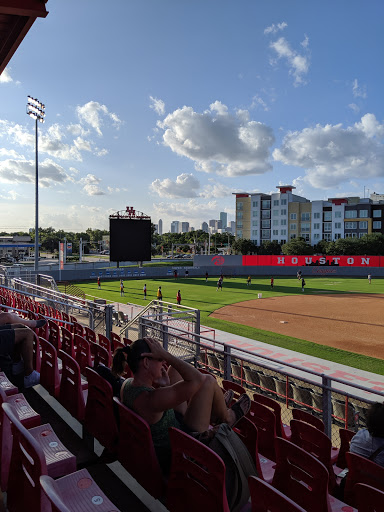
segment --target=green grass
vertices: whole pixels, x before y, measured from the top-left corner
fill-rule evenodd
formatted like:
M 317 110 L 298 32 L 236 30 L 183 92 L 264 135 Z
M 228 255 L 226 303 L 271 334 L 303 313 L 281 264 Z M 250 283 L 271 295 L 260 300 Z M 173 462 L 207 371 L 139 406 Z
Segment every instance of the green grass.
M 238 278 L 224 279 L 223 291 L 216 292 L 217 278 L 209 278 L 206 284 L 204 278 L 179 278 L 176 282 L 173 278 L 130 280 L 124 280 L 125 290 L 125 298 L 120 297 L 119 280 L 103 280 L 101 290 L 97 290 L 97 282 L 88 282 L 72 283 L 80 287 L 87 294 L 116 302 L 129 302 L 145 306 L 150 300 L 156 299 L 157 288 L 161 285 L 164 301 L 175 303 L 177 290 L 181 289 L 182 305 L 201 310 L 201 324 L 214 328 L 283 348 L 364 370 L 384 375 L 384 365 L 382 360 L 318 344 L 308 341 L 282 335 L 210 317 L 211 313 L 223 306 L 243 301 L 255 299 L 258 293 L 262 293 L 264 297 L 291 295 L 301 294 L 300 282 L 293 278 L 275 278 L 274 289 L 270 288 L 270 278 L 262 278 L 252 279 L 251 287 L 246 287 L 246 278 Z M 384 294 L 384 279 L 373 279 L 370 286 L 366 278 L 335 278 L 311 277 L 306 280 L 305 294 L 332 293 L 377 293 Z M 145 281 L 147 285 L 147 300 L 144 300 L 142 289 Z

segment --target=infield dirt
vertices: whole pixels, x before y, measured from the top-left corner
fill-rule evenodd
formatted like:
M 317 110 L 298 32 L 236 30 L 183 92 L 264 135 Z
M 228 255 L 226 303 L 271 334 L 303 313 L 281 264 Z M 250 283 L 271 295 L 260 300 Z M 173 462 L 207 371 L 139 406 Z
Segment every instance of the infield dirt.
M 263 330 L 277 333 L 373 357 L 384 359 L 384 295 L 360 294 L 336 294 L 308 295 L 299 295 L 265 298 L 241 302 L 221 308 L 211 314 L 212 317 L 253 327 Z

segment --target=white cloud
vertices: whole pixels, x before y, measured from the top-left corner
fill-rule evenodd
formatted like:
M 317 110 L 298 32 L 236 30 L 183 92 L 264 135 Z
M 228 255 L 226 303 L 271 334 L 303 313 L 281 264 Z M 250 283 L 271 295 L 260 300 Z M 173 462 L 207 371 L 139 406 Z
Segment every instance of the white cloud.
M 112 121 L 116 128 L 119 128 L 121 124 L 121 121 L 116 114 L 109 112 L 109 111 L 106 105 L 102 105 L 95 101 L 90 101 L 82 106 L 77 106 L 76 111 L 79 118 L 80 122 L 90 126 L 94 129 L 99 136 L 102 136 L 101 128 L 105 121 L 108 117 Z
M 298 166 L 306 170 L 305 181 L 316 188 L 328 188 L 354 179 L 384 177 L 384 125 L 379 123 L 373 114 L 367 114 L 362 117 L 360 122 L 346 128 L 341 125 L 317 125 L 313 128 L 306 128 L 300 132 L 291 132 L 286 135 L 280 148 L 274 150 L 273 155 L 274 159 L 288 165 Z
M 286 22 L 281 22 L 283 23 L 274 24 L 264 29 L 264 34 L 274 34 L 285 29 L 288 25 Z
M 0 162 L 0 182 L 11 183 L 35 183 L 35 160 L 14 160 L 8 159 Z M 39 185 L 43 187 L 48 187 L 57 183 L 63 183 L 67 181 L 68 177 L 63 168 L 56 163 L 49 159 L 39 162 Z
M 20 194 L 13 190 L 10 190 L 6 193 L 8 194 L 0 194 L 0 199 L 10 201 L 15 201 L 19 196 L 20 198 Z
M 40 225 L 43 227 L 53 226 L 58 230 L 62 229 L 68 231 L 84 231 L 89 228 L 105 229 L 109 229 L 109 214 L 113 212 L 103 209 L 105 208 L 79 204 L 68 204 L 68 206 L 64 208 L 57 207 L 53 212 L 46 209 L 41 204 L 40 213 Z
M 150 96 L 151 104 L 150 103 L 150 108 L 155 111 L 158 115 L 164 115 L 165 113 L 165 105 L 164 101 L 161 100 Z
M 252 103 L 250 108 L 254 109 L 252 108 L 260 107 L 265 111 L 269 111 L 269 107 L 261 97 L 257 95 L 255 95 L 252 99 Z
M 306 34 L 304 40 L 300 43 L 303 48 L 307 48 L 309 45 L 309 39 L 307 35 Z
M 214 182 L 213 184 L 209 184 L 205 186 L 199 196 L 206 199 L 213 198 L 217 198 L 230 197 L 233 193 L 238 191 L 238 189 L 234 189 L 227 186 L 221 183 Z
M 190 201 L 177 203 L 176 202 L 168 203 L 163 202 L 154 204 L 153 206 L 159 215 L 161 215 L 163 219 L 165 218 L 169 219 L 173 218 L 188 218 L 193 222 L 197 219 L 210 217 L 214 215 L 217 216 L 218 206 L 217 201 L 202 202 L 195 199 L 188 200 Z
M 360 86 L 357 79 L 354 79 L 352 88 L 353 96 L 356 98 L 360 97 L 365 99 L 367 96 L 366 89 L 366 85 L 364 85 Z
M 289 44 L 285 38 L 281 37 L 276 41 L 270 43 L 270 47 L 277 53 L 277 58 L 286 60 L 289 67 L 289 72 L 294 78 L 294 86 L 305 84 L 304 75 L 308 74 L 309 66 L 309 59 L 307 56 L 301 55 L 296 51 L 291 48 Z
M 0 148 L 0 157 L 9 157 L 13 159 L 17 159 L 22 158 L 22 155 L 21 155 L 14 150 L 12 150 L 5 148 Z
M 8 68 L 6 67 L 2 73 L 1 72 L 0 79 L 0 83 L 9 83 L 13 81 L 12 77 L 11 76 Z
M 204 113 L 195 112 L 191 107 L 185 106 L 169 114 L 162 122 L 158 121 L 157 126 L 164 131 L 163 136 L 163 143 L 179 155 L 184 156 L 194 161 L 196 170 L 232 177 L 243 175 L 261 174 L 271 170 L 271 166 L 268 161 L 270 148 L 274 142 L 274 136 L 271 128 L 259 122 L 253 121 L 248 121 L 243 111 L 241 116 L 230 115 L 226 106 L 216 100 Z
M 187 198 L 197 197 L 197 191 L 200 187 L 200 182 L 191 174 L 183 173 L 176 177 L 176 181 L 172 181 L 171 179 L 167 178 L 163 180 L 157 179 L 151 183 L 150 188 L 153 192 L 157 194 L 161 197 L 178 198 L 184 197 Z
M 348 106 L 353 112 L 358 113 L 360 111 L 360 107 L 354 103 L 349 104 Z
M 86 194 L 87 195 L 91 196 L 100 195 L 105 195 L 106 193 L 101 189 L 100 184 L 102 180 L 98 178 L 92 174 L 89 174 L 85 177 L 80 179 L 79 181 L 80 185 L 82 185 Z

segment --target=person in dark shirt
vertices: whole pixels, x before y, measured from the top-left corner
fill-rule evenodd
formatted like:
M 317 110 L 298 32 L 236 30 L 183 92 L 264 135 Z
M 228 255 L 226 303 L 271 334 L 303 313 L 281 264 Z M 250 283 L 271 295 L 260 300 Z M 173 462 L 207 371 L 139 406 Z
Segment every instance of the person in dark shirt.
M 111 369 L 104 365 L 100 364 L 94 370 L 102 377 L 111 384 L 113 391 L 113 396 L 119 397 L 122 384 L 124 382 L 124 378 L 122 376 L 125 372 L 127 368 L 127 347 L 122 348 L 117 348 L 114 353 L 112 363 Z

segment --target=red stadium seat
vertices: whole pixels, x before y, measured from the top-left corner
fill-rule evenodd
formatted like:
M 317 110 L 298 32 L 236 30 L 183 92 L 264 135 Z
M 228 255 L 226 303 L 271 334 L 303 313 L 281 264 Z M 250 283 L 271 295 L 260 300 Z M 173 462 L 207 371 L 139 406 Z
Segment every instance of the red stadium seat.
M 40 375 L 40 383 L 48 392 L 50 394 L 56 398 L 60 397 L 59 396 L 60 386 L 60 376 L 58 364 L 57 350 L 53 345 L 44 339 L 40 337 L 40 343 L 42 351 Z
M 61 350 L 59 354 L 62 360 L 62 372 L 60 385 L 59 400 L 62 405 L 67 409 L 67 411 L 79 421 L 82 422 L 85 414 L 85 405 L 87 393 L 87 390 L 83 390 L 80 368 L 76 360 Z
M 258 441 L 259 453 L 265 457 L 273 461 L 276 461 L 275 447 L 276 429 L 276 419 L 272 410 L 265 406 L 254 401 L 252 401 L 250 411 L 246 417 L 255 424 L 258 430 Z
M 260 394 L 256 392 L 253 396 L 253 400 L 273 410 L 276 420 L 276 434 L 278 437 L 282 437 L 290 441 L 291 434 L 290 427 L 282 423 L 281 414 L 281 407 L 279 403 L 275 400 L 265 395 Z
M 251 512 L 306 512 L 303 508 L 289 498 L 274 487 L 261 479 L 254 476 L 249 476 L 249 491 L 250 489 L 252 507 Z

